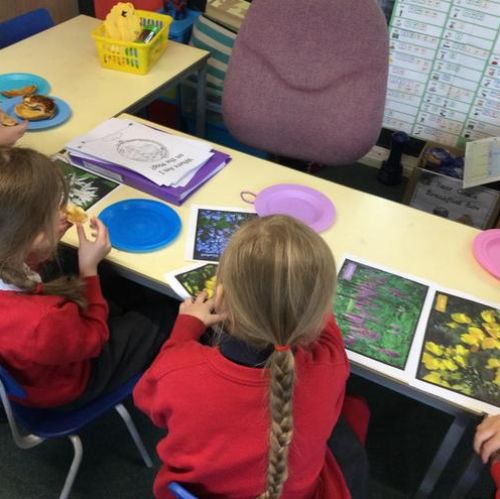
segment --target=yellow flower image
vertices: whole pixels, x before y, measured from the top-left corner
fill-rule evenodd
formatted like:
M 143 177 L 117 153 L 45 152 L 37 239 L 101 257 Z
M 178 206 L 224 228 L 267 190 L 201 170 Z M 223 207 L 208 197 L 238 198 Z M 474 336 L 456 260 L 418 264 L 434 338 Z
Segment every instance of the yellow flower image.
M 469 328 L 468 326 L 468 333 L 472 336 L 477 338 L 481 340 L 483 339 L 485 335 L 483 331 L 479 328 L 474 326 L 470 326 Z
M 498 340 L 488 337 L 483 340 L 481 344 L 481 348 L 484 350 L 498 348 L 500 347 L 500 343 Z
M 464 313 L 455 313 L 451 315 L 451 318 L 456 322 L 460 324 L 468 324 L 472 322 L 470 317 Z
M 421 362 L 417 374 L 418 378 L 476 399 L 500 407 L 500 310 L 486 308 L 483 304 L 446 293 L 447 301 L 442 300 L 446 306 L 438 309 L 435 305 L 430 313 L 426 329 Z M 440 291 L 440 297 L 446 294 Z
M 484 323 L 482 324 L 487 333 L 489 334 L 493 337 L 500 339 L 500 324 L 496 323 Z
M 481 316 L 484 321 L 488 323 L 492 323 L 496 322 L 496 314 L 494 310 L 485 310 L 481 312 Z
M 500 368 L 500 359 L 495 358 L 492 358 L 488 359 L 486 368 L 489 369 L 493 369 Z
M 437 356 L 442 356 L 444 351 L 442 347 L 433 342 L 429 341 L 425 343 L 425 349 L 433 354 Z
M 423 379 L 432 383 L 435 384 L 442 386 L 449 387 L 450 385 L 446 380 L 442 379 L 440 374 L 435 372 L 433 372 L 423 377 Z
M 205 290 L 209 299 L 213 297 L 214 295 L 216 284 L 216 275 L 205 281 Z
M 437 370 L 441 368 L 441 361 L 430 354 L 426 352 L 424 352 L 422 357 L 422 361 L 427 369 L 433 371 L 433 370 Z
M 472 346 L 478 346 L 480 341 L 481 340 L 477 337 L 469 334 L 462 334 L 460 337 L 460 338 L 462 342 Z
M 453 371 L 455 371 L 459 368 L 458 367 L 453 361 L 449 359 L 446 359 L 442 361 L 442 369 Z

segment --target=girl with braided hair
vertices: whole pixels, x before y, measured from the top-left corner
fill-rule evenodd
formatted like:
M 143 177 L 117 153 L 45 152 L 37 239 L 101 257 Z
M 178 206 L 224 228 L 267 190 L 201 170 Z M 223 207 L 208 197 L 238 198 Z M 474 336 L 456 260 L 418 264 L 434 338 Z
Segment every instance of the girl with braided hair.
M 79 243 L 77 276 L 60 275 L 48 280 L 41 277 L 55 255 L 59 240 L 70 225 L 64 213 L 69 191 L 62 171 L 47 157 L 31 149 L 0 147 L 0 364 L 10 372 L 23 387 L 27 395 L 18 403 L 36 407 L 68 409 L 85 405 L 98 396 L 116 388 L 149 366 L 170 332 L 176 309 L 174 301 L 163 297 L 160 304 L 133 304 L 110 315 L 108 304 L 103 296 L 97 271 L 98 265 L 111 249 L 107 229 L 96 217 L 90 220 L 91 235 L 77 223 Z
M 256 499 L 342 499 L 351 497 L 342 473 L 327 445 L 343 404 L 348 365 L 341 334 L 331 312 L 331 302 L 336 280 L 335 264 L 331 251 L 322 238 L 302 223 L 286 216 L 277 215 L 254 219 L 244 224 L 229 241 L 220 262 L 215 296 L 208 300 L 205 293 L 183 302 L 171 335 L 153 364 L 137 384 L 134 393 L 135 404 L 148 415 L 157 426 L 167 429 L 167 435 L 159 443 L 157 449 L 163 465 L 155 480 L 154 493 L 157 498 L 170 498 L 167 486 L 170 481 L 183 482 L 192 493 L 201 498 Z M 216 347 L 203 345 L 199 340 L 206 328 L 212 325 L 218 338 Z

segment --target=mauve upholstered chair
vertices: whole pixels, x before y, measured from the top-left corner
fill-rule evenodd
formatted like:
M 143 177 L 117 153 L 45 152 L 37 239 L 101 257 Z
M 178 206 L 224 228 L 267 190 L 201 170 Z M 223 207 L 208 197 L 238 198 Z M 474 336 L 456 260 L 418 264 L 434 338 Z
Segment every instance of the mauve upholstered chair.
M 375 0 L 254 0 L 239 31 L 232 53 L 225 81 L 222 106 L 224 121 L 230 132 L 243 143 L 278 155 L 328 164 L 347 164 L 360 158 L 375 144 L 381 129 L 387 81 L 388 63 L 388 33 L 385 17 Z

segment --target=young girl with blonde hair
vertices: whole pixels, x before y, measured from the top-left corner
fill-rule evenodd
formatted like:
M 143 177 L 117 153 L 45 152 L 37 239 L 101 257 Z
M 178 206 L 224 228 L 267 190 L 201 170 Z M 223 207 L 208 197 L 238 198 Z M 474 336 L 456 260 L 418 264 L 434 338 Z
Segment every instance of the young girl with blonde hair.
M 155 481 L 154 491 L 157 498 L 170 497 L 166 487 L 169 481 L 182 482 L 194 494 L 202 498 L 263 499 L 349 498 L 350 494 L 338 465 L 327 444 L 342 407 L 348 370 L 348 364 L 340 332 L 331 312 L 331 302 L 336 280 L 334 260 L 330 250 L 322 238 L 302 223 L 285 216 L 271 216 L 250 221 L 243 225 L 228 243 L 220 262 L 216 296 L 208 301 L 205 294 L 183 302 L 171 335 L 153 364 L 136 386 L 133 397 L 136 405 L 148 415 L 156 425 L 167 429 L 167 434 L 157 447 L 163 465 Z M 220 323 L 224 330 L 217 347 L 205 346 L 198 341 L 205 329 Z
M 59 240 L 69 226 L 64 210 L 68 197 L 68 189 L 62 172 L 49 158 L 31 149 L 0 147 L 0 364 L 9 371 L 25 390 L 27 395 L 19 403 L 36 407 L 75 408 L 120 385 L 148 367 L 168 335 L 174 316 L 174 307 L 169 308 L 168 299 L 164 299 L 160 307 L 131 308 L 109 317 L 107 303 L 102 294 L 97 269 L 98 265 L 111 249 L 107 231 L 102 222 L 95 218 L 90 221 L 92 235 L 87 235 L 82 224 L 77 225 L 79 242 L 78 257 L 78 276 L 69 277 L 63 276 L 43 282 L 41 275 L 46 263 L 54 257 Z

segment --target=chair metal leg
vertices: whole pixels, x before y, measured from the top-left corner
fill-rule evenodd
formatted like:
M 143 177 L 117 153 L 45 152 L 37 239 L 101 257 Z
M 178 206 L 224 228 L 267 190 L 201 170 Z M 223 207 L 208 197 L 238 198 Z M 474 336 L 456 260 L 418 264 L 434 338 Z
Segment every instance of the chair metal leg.
M 115 406 L 116 410 L 120 415 L 124 421 L 133 440 L 136 446 L 140 453 L 145 465 L 149 468 L 153 467 L 153 463 L 150 456 L 145 447 L 140 436 L 132 419 L 127 409 L 121 403 Z
M 70 493 L 81 463 L 83 454 L 83 450 L 80 438 L 76 434 L 68 436 L 73 446 L 74 450 L 74 456 L 68 473 L 65 482 L 64 486 L 58 499 L 67 499 Z

